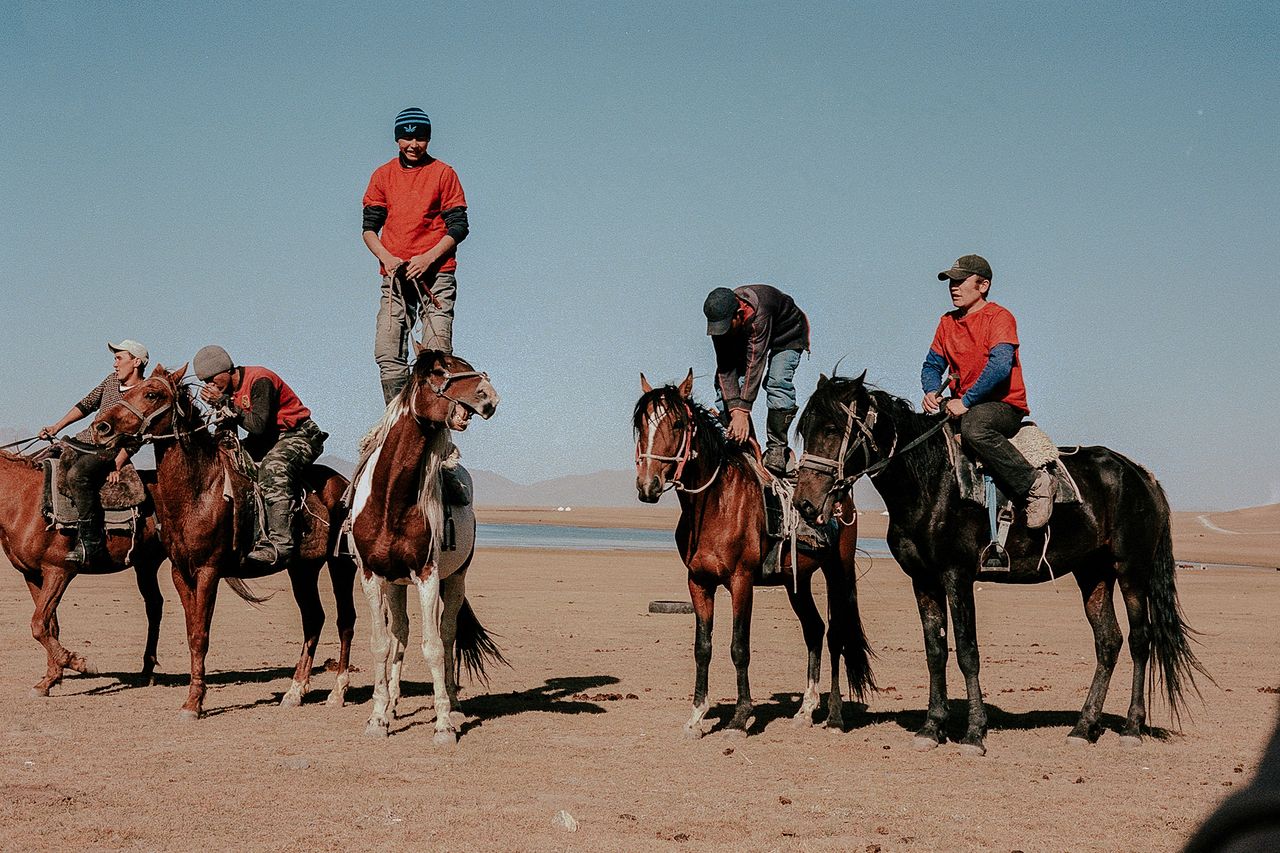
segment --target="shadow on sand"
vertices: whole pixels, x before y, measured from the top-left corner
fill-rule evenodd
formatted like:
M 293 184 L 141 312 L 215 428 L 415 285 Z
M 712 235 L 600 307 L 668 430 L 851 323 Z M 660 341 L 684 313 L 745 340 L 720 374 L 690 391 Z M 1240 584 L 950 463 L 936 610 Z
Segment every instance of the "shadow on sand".
M 1078 710 L 1039 710 L 1015 713 L 987 701 L 988 732 L 1004 730 L 1062 729 L 1064 738 L 1080 718 Z M 912 734 L 925 724 L 926 715 L 925 709 L 867 713 L 867 705 L 846 699 L 844 705 L 844 731 L 851 732 L 867 726 L 890 722 Z M 769 701 L 756 703 L 748 734 L 760 734 L 771 722 L 793 717 L 800 708 L 802 694 L 781 692 L 772 694 Z M 949 715 L 946 733 L 949 741 L 958 742 L 963 738 L 967 722 L 968 704 L 964 699 L 950 699 L 948 705 Z M 707 718 L 716 720 L 717 724 L 709 733 L 720 732 L 734 714 L 734 702 L 717 703 L 708 711 Z M 1099 722 L 1103 730 L 1118 734 L 1124 726 L 1125 719 L 1117 714 L 1103 714 Z M 1161 742 L 1173 739 L 1174 733 L 1167 729 L 1148 725 L 1143 734 Z M 828 694 L 823 692 L 814 725 L 821 725 L 825 719 Z

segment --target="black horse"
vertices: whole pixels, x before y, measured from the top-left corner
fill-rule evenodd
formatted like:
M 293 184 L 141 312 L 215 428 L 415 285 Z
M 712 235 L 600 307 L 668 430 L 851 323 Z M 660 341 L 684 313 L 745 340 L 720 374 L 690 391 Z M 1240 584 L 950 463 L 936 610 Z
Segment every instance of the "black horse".
M 948 652 L 946 607 L 949 603 L 959 666 L 965 677 L 969 707 L 968 727 L 960 748 L 983 755 L 987 721 L 979 680 L 973 584 L 979 573 L 979 554 L 991 538 L 987 510 L 961 499 L 938 417 L 916 413 L 909 402 L 864 383 L 865 373 L 858 378 L 822 377 L 798 423 L 805 447 L 794 504 L 809 521 L 817 521 L 831 515 L 833 503 L 861 474 L 869 474 L 890 514 L 887 540 L 894 556 L 913 583 L 923 629 L 930 679 L 930 699 L 926 722 L 916 734 L 917 749 L 932 749 L 944 740 L 948 713 L 945 677 Z M 1060 460 L 1078 485 L 1082 502 L 1057 506 L 1048 528 L 1033 531 L 1015 523 L 1007 541 L 1012 571 L 981 575 L 985 581 L 1041 582 L 1069 572 L 1075 576 L 1094 635 L 1097 664 L 1090 691 L 1068 741 L 1091 744 L 1101 735 L 1100 714 L 1123 640 L 1114 610 L 1113 589 L 1119 583 L 1130 625 L 1129 647 L 1134 666 L 1131 702 L 1120 736 L 1122 744 L 1140 743 L 1147 713 L 1144 692 L 1151 655 L 1156 663 L 1149 674 L 1153 689 L 1158 672 L 1175 721 L 1185 709 L 1184 691 L 1195 690 L 1195 672 L 1211 679 L 1189 646 L 1190 634 L 1177 599 L 1168 504 L 1162 489 L 1150 472 L 1120 454 L 1103 447 L 1082 447 L 1064 454 Z

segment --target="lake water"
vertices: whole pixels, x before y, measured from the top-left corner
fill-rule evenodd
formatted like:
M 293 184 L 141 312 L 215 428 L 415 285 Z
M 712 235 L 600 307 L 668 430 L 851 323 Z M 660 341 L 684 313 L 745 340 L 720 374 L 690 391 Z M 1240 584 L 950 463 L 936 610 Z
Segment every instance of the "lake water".
M 488 524 L 480 523 L 477 532 L 477 546 L 586 550 L 661 551 L 675 551 L 674 532 L 670 530 L 576 527 L 572 526 L 519 524 Z M 860 540 L 860 547 L 874 556 L 889 556 L 886 540 L 865 537 Z

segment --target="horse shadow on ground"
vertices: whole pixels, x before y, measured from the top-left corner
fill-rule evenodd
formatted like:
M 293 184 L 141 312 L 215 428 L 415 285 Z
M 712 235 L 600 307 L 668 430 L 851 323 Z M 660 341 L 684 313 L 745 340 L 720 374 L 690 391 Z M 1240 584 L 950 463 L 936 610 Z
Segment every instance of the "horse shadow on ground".
M 1079 710 L 1037 710 L 1011 713 L 988 701 L 985 705 L 988 717 L 988 731 L 1055 729 L 1070 731 L 1079 719 Z M 927 709 L 869 712 L 867 704 L 845 699 L 843 732 L 852 732 L 868 726 L 890 721 L 911 734 L 917 731 L 926 723 Z M 760 734 L 770 724 L 780 719 L 793 718 L 800 708 L 802 695 L 798 693 L 780 692 L 770 695 L 769 700 L 755 705 L 748 735 Z M 967 725 L 968 703 L 963 699 L 951 699 L 948 703 L 949 713 L 946 734 L 949 741 L 958 742 L 963 739 Z M 716 703 L 708 712 L 707 719 L 718 721 L 709 733 L 720 732 L 732 717 L 735 707 L 733 700 Z M 1126 719 L 1120 715 L 1104 713 L 1099 720 L 1102 731 L 1120 734 Z M 1176 733 L 1161 727 L 1148 725 L 1144 729 L 1144 736 L 1163 742 L 1172 741 Z M 822 725 L 825 720 L 829 693 L 822 693 L 814 725 Z
M 585 714 L 604 714 L 607 710 L 594 701 L 575 697 L 587 691 L 619 683 L 619 678 L 609 675 L 583 676 L 550 678 L 541 686 L 522 691 L 482 694 L 460 700 L 458 709 L 467 717 L 457 731 L 460 737 L 494 719 L 526 713 Z M 434 709 L 425 704 L 411 712 L 397 715 L 398 719 L 413 720 L 397 730 L 396 734 L 423 725 L 434 725 Z M 361 688 L 361 695 L 371 698 L 371 688 Z M 424 684 L 427 693 L 431 693 L 431 684 Z M 349 697 L 356 691 L 349 691 Z

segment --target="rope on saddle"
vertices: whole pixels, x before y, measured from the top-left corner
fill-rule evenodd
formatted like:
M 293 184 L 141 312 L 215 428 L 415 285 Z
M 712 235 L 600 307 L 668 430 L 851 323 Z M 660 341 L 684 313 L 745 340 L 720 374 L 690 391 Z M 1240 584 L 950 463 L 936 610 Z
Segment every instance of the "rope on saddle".
M 773 476 L 769 487 L 779 499 L 782 516 L 783 531 L 789 542 L 793 580 L 793 592 L 798 593 L 797 534 L 800 518 L 799 513 L 793 502 L 794 488 L 790 482 L 780 477 Z

